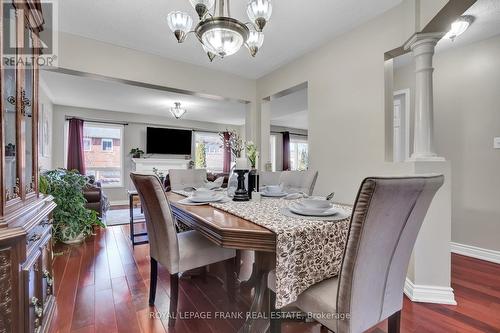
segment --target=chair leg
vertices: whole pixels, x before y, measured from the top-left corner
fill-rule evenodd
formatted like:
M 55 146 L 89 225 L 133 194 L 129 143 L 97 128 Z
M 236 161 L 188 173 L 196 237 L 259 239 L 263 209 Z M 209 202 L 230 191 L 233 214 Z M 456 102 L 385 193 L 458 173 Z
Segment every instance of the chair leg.
M 179 281 L 178 274 L 171 274 L 170 277 L 170 314 L 168 322 L 168 326 L 171 327 L 175 326 L 175 322 L 177 315 L 178 293 L 178 285 Z
M 270 320 L 270 333 L 281 333 L 281 320 L 280 311 L 276 309 L 275 305 L 276 303 L 276 293 L 271 290 L 269 290 L 269 298 Z
M 150 284 L 149 305 L 153 307 L 155 300 L 157 283 L 158 269 L 158 265 L 157 261 L 153 258 L 151 256 L 150 265 L 150 271 L 151 269 L 150 276 Z
M 236 280 L 235 273 L 235 258 L 231 258 L 231 259 L 226 260 L 225 266 L 226 270 L 226 286 L 229 299 L 232 303 L 235 299 L 235 284 Z
M 395 313 L 388 318 L 388 333 L 400 333 L 400 327 L 401 311 L 399 311 Z

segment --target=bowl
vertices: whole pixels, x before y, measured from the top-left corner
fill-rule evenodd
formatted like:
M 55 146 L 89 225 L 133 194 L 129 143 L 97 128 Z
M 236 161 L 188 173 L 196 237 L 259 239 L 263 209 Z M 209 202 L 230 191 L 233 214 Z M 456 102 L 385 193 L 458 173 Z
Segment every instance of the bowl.
M 309 198 L 307 199 L 302 199 L 300 202 L 303 206 L 307 208 L 322 209 L 327 209 L 332 207 L 333 205 L 331 202 L 323 198 Z
M 204 188 L 200 188 L 198 189 L 192 193 L 193 198 L 194 197 L 201 198 L 210 198 L 217 195 L 217 193 L 212 190 Z

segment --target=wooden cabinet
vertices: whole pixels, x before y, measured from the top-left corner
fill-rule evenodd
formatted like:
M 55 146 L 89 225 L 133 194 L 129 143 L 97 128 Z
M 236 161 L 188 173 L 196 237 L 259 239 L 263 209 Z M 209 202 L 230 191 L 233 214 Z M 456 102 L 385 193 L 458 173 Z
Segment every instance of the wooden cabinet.
M 55 296 L 52 269 L 51 214 L 56 205 L 51 197 L 40 194 L 38 188 L 38 82 L 39 70 L 36 59 L 38 52 L 38 35 L 43 25 L 43 18 L 39 1 L 30 0 L 20 1 L 11 2 L 4 1 L 0 7 L 0 17 L 2 21 L 0 28 L 0 53 L 1 57 L 0 96 L 0 238 L 0 332 L 47 332 L 54 309 Z M 15 50 L 14 55 L 8 55 L 16 61 L 7 62 L 3 43 L 8 43 Z

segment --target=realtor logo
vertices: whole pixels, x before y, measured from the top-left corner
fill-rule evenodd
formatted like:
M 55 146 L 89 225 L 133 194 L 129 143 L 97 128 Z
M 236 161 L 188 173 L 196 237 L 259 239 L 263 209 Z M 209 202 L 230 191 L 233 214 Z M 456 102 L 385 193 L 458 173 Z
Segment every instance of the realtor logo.
M 35 63 L 40 67 L 46 66 L 57 67 L 58 41 L 58 19 L 57 2 L 50 0 L 43 0 L 39 2 L 23 2 L 8 0 L 1 0 L 2 4 L 3 20 L 2 18 L 3 30 L 2 42 L 3 46 L 2 63 L 5 68 L 14 67 L 18 64 L 22 63 L 27 67 L 32 67 Z

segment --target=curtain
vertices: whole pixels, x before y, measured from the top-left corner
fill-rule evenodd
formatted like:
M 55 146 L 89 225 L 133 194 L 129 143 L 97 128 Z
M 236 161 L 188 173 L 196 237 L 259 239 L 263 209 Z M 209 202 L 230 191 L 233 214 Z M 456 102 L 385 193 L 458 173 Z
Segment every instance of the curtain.
M 285 171 L 290 170 L 290 133 L 287 131 L 282 133 L 283 139 L 283 170 Z
M 223 172 L 225 173 L 230 173 L 232 155 L 231 150 L 231 149 L 228 144 L 229 144 L 230 134 L 229 132 L 223 132 L 223 145 L 224 149 L 223 156 Z
M 68 141 L 67 168 L 69 170 L 78 170 L 80 174 L 85 175 L 85 165 L 83 143 L 83 131 L 84 121 L 80 119 L 73 118 L 69 120 L 69 124 Z

